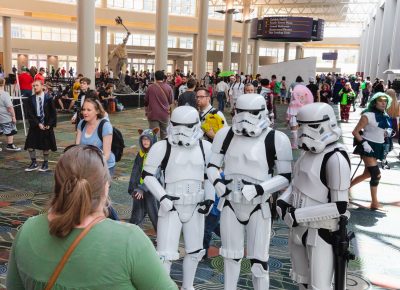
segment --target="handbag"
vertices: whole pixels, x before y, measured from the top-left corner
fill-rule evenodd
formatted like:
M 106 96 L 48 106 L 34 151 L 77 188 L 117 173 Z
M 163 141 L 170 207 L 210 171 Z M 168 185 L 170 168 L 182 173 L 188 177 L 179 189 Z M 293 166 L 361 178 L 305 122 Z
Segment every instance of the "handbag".
M 93 226 L 105 218 L 104 216 L 99 216 L 90 223 L 75 239 L 65 253 L 55 269 L 52 275 L 49 279 L 46 285 L 45 290 L 51 290 L 58 278 L 66 263 L 73 252 L 80 242 L 88 233 Z

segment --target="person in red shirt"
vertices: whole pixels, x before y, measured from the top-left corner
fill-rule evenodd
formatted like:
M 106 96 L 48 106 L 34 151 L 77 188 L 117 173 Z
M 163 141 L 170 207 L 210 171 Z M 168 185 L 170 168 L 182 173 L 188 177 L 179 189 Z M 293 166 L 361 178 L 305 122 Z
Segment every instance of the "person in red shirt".
M 44 85 L 45 79 L 43 75 L 45 72 L 45 70 L 42 66 L 39 71 L 40 72 L 36 74 L 34 78 L 34 81 L 39 80 L 42 84 L 43 85 Z
M 25 97 L 28 97 L 32 95 L 32 87 L 33 79 L 29 72 L 29 71 L 26 67 L 22 67 L 22 72 L 18 75 L 18 79 L 21 92 L 21 95 Z
M 179 94 L 179 88 L 181 85 L 183 81 L 181 75 L 180 71 L 178 68 L 175 73 L 174 86 L 174 97 L 175 101 L 177 101 Z
M 62 78 L 65 78 L 66 72 L 66 70 L 64 66 L 61 71 Z

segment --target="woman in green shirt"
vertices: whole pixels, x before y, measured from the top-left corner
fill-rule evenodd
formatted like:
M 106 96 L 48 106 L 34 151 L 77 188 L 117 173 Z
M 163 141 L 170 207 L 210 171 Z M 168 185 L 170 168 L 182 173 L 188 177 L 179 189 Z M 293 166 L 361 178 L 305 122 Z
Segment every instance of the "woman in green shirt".
M 107 215 L 106 209 L 109 202 L 108 193 L 110 178 L 106 163 L 99 149 L 86 145 L 77 145 L 66 151 L 57 164 L 55 172 L 55 193 L 51 201 L 48 213 L 33 217 L 27 220 L 18 233 L 14 242 L 9 260 L 6 285 L 8 290 L 23 289 L 44 289 L 50 277 L 67 249 L 83 229 L 96 219 Z M 135 225 L 113 221 L 109 219 L 104 219 L 93 227 L 78 245 L 69 258 L 55 284 L 52 289 L 104 289 L 129 290 L 133 289 L 156 290 L 177 289 L 176 285 L 167 274 L 161 263 L 152 243 L 142 230 Z
M 356 95 L 351 86 L 350 82 L 346 82 L 345 86 L 339 91 L 339 96 L 341 97 L 340 108 L 341 120 L 344 122 L 348 122 L 349 118 L 349 113 L 351 105 L 356 96 Z

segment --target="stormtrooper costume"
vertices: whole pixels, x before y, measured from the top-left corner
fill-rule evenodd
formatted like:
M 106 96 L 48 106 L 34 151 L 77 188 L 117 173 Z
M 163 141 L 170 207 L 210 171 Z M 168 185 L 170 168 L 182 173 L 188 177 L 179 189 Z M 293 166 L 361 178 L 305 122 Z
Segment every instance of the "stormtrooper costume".
M 183 282 L 181 290 L 193 290 L 193 283 L 198 263 L 206 253 L 203 247 L 204 223 L 204 215 L 208 214 L 214 201 L 214 189 L 212 185 L 206 178 L 206 165 L 211 154 L 211 143 L 201 139 L 203 135 L 198 111 L 189 106 L 182 106 L 175 109 L 172 114 L 170 123 L 167 129 L 168 133 L 168 138 L 153 145 L 149 151 L 143 175 L 145 185 L 160 202 L 160 208 L 158 213 L 157 236 L 157 251 L 168 273 L 170 272 L 172 261 L 179 259 L 178 247 L 182 228 L 184 238 L 186 255 L 183 262 Z M 164 186 L 154 177 L 160 166 L 164 173 Z M 168 162 L 166 164 L 166 158 L 169 154 Z
M 224 127 L 217 132 L 212 145 L 212 154 L 207 170 L 208 177 L 215 187 L 217 193 L 221 198 L 219 202 L 219 209 L 222 210 L 221 217 L 221 237 L 222 245 L 220 252 L 224 259 L 224 286 L 226 290 L 236 289 L 240 271 L 241 260 L 244 255 L 244 238 L 246 229 L 247 249 L 247 258 L 250 259 L 253 285 L 255 290 L 264 290 L 269 288 L 269 278 L 268 265 L 271 222 L 269 199 L 272 193 L 286 188 L 290 184 L 292 153 L 288 137 L 281 132 L 273 130 L 269 127 L 270 122 L 267 116 L 267 111 L 264 98 L 257 94 L 240 95 L 237 101 L 232 127 Z M 267 159 L 269 146 L 275 151 L 272 161 L 277 170 L 277 175 L 272 178 L 272 169 Z M 220 179 L 219 170 L 224 163 L 225 182 Z M 275 137 L 269 140 L 268 135 L 272 130 Z
M 327 290 L 332 288 L 332 282 L 334 271 L 334 253 L 332 245 L 332 232 L 337 231 L 339 218 L 343 215 L 347 215 L 348 191 L 350 184 L 350 164 L 345 147 L 337 142 L 341 135 L 333 109 L 325 103 L 315 103 L 306 105 L 300 109 L 297 115 L 297 121 L 300 125 L 299 132 L 299 145 L 304 151 L 295 164 L 292 183 L 277 201 L 277 212 L 290 228 L 289 243 L 292 265 L 291 275 L 293 280 L 299 283 L 299 289 Z

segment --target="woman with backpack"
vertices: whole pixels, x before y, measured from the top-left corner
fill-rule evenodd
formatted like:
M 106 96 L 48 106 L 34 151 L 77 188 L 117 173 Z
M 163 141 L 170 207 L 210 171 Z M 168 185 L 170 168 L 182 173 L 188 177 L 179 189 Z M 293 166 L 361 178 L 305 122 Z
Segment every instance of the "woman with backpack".
M 82 114 L 83 118 L 79 123 L 77 127 L 76 141 L 75 144 L 80 145 L 87 145 L 96 147 L 101 150 L 107 163 L 107 167 L 109 170 L 110 176 L 113 177 L 115 170 L 116 161 L 115 156 L 111 149 L 113 134 L 113 128 L 110 122 L 106 118 L 106 113 L 99 100 L 97 100 L 90 98 L 86 98 L 82 106 Z M 118 220 L 118 216 L 114 209 L 110 205 L 110 218 Z M 99 126 L 102 126 L 102 136 L 99 136 Z

